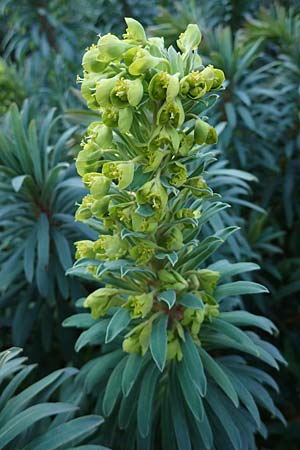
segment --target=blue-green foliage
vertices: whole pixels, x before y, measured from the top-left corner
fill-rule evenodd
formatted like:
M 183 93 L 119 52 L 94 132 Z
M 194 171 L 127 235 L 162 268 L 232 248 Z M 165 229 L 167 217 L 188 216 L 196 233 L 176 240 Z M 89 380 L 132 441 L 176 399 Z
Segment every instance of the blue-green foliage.
M 52 347 L 57 351 L 47 355 L 48 366 L 57 366 L 63 353 L 66 360 L 71 357 L 72 337 L 59 328 L 63 318 L 72 313 L 74 301 L 86 292 L 75 278 L 65 278 L 64 272 L 73 257 L 73 241 L 84 238 L 86 231 L 73 224 L 74 203 L 80 200 L 83 193 L 73 170 L 72 160 L 78 150 L 81 128 L 72 129 L 69 120 L 84 126 L 94 119 L 84 108 L 75 83 L 83 51 L 99 33 L 113 32 L 122 35 L 122 16 L 131 16 L 152 27 L 154 35 L 165 35 L 167 43 L 174 43 L 174 39 L 189 23 L 197 22 L 203 31 L 202 52 L 206 63 L 211 62 L 225 71 L 228 85 L 211 112 L 220 133 L 219 147 L 213 153 L 220 159 L 208 168 L 207 178 L 211 187 L 222 194 L 222 200 L 234 207 L 220 209 L 202 229 L 207 236 L 226 226 L 238 225 L 242 229 L 228 238 L 228 245 L 220 247 L 211 260 L 227 259 L 222 269 L 236 258 L 240 261 L 250 259 L 259 263 L 263 271 L 254 271 L 256 265 L 241 268 L 242 280 L 253 280 L 268 286 L 272 299 L 259 295 L 250 298 L 247 306 L 254 312 L 263 313 L 274 320 L 281 332 L 278 342 L 290 366 L 275 377 L 281 389 L 280 405 L 290 421 L 288 429 L 272 424 L 268 448 L 298 450 L 300 445 L 300 429 L 297 413 L 300 406 L 294 391 L 299 388 L 299 322 L 298 305 L 300 265 L 299 219 L 300 215 L 299 102 L 300 59 L 299 46 L 300 33 L 299 2 L 282 0 L 279 7 L 268 1 L 239 0 L 201 1 L 157 1 L 73 0 L 27 1 L 0 0 L 1 54 L 9 64 L 14 63 L 13 76 L 3 82 L 22 94 L 15 100 L 20 105 L 24 94 L 33 99 L 23 107 L 21 115 L 13 108 L 1 128 L 0 177 L 0 308 L 1 346 L 26 345 L 26 351 L 36 360 Z M 242 357 L 219 357 L 218 362 L 231 380 L 244 408 L 241 416 L 234 415 L 233 404 L 217 386 L 212 390 L 211 402 L 222 399 L 234 418 L 235 427 L 244 426 L 245 409 L 251 416 L 246 425 L 252 429 L 259 426 L 259 418 L 253 398 L 258 395 L 260 402 L 274 412 L 270 399 L 257 386 L 257 381 L 275 386 L 267 374 L 256 367 L 246 374 Z M 130 406 L 139 402 L 133 395 L 132 385 L 138 381 L 143 368 L 138 361 L 131 361 L 132 366 L 126 367 L 120 399 L 119 427 L 133 421 Z M 83 314 L 68 320 L 68 325 L 79 323 L 85 330 L 77 341 L 76 350 L 83 349 L 89 342 L 96 345 L 93 355 L 99 356 L 99 346 L 105 338 L 98 324 Z M 164 401 L 161 406 L 166 413 L 161 419 L 161 428 L 174 430 L 161 438 L 173 444 L 179 440 L 186 449 L 186 424 L 180 416 L 169 416 L 170 405 Z M 112 368 L 109 357 L 113 352 L 114 342 L 103 346 L 101 353 L 107 352 L 107 366 L 98 367 L 99 378 L 84 377 L 88 364 L 81 373 L 88 390 L 102 380 L 100 390 L 104 393 Z M 43 200 L 47 210 L 50 203 L 61 220 L 50 220 L 47 211 L 37 205 L 50 173 L 55 174 L 51 189 Z M 237 445 L 243 449 L 254 442 L 229 441 L 222 431 L 215 437 L 222 450 Z M 186 400 L 187 393 L 175 376 L 170 387 L 177 386 L 173 404 Z M 43 172 L 39 177 L 30 165 L 35 150 L 42 162 Z M 212 439 L 209 430 L 204 437 L 198 435 L 199 448 L 206 448 L 203 439 Z M 58 107 L 59 113 L 69 110 L 59 121 L 56 114 L 49 111 L 52 106 Z M 244 305 L 238 295 L 230 298 L 231 305 Z M 209 412 L 209 417 L 219 430 L 220 420 Z M 232 424 L 225 423 L 231 431 L 231 439 L 238 439 Z M 128 447 L 138 427 L 135 423 L 133 434 L 127 433 Z M 182 426 L 182 435 L 178 436 L 175 431 L 179 422 Z M 228 284 L 233 270 L 229 265 L 227 270 Z M 94 446 L 81 447 L 77 449 L 96 450 Z M 30 122 L 33 117 L 36 123 L 37 133 Z M 100 397 L 97 408 L 102 411 L 103 404 Z M 89 350 L 79 354 L 84 361 Z M 4 96 L 7 106 L 13 97 Z M 143 427 L 143 419 L 139 418 L 139 428 Z M 210 411 L 211 406 L 205 400 L 205 407 Z M 241 325 L 236 317 L 233 326 Z M 233 167 L 244 172 L 231 172 Z M 253 392 L 244 391 L 245 384 Z
M 51 347 L 53 323 L 62 320 L 73 308 L 67 305 L 67 300 L 78 297 L 84 292 L 80 284 L 67 279 L 63 273 L 72 265 L 74 250 L 73 241 L 84 236 L 91 237 L 91 233 L 86 226 L 74 222 L 75 203 L 81 199 L 85 191 L 76 174 L 72 162 L 72 153 L 68 155 L 67 147 L 74 128 L 67 130 L 54 140 L 55 130 L 59 117 L 55 117 L 55 110 L 51 109 L 43 119 L 31 120 L 30 104 L 26 102 L 21 113 L 13 105 L 0 132 L 0 178 L 1 186 L 0 203 L 1 207 L 0 223 L 1 248 L 0 253 L 1 327 L 13 327 L 13 344 L 24 345 L 34 328 L 38 328 L 44 350 Z
M 26 364 L 27 357 L 20 356 L 21 349 L 12 348 L 0 353 L 0 381 L 1 385 L 0 398 L 0 447 L 4 450 L 77 450 L 109 450 L 99 445 L 93 445 L 92 438 L 103 421 L 103 417 L 95 415 L 78 416 L 82 396 L 78 390 L 74 389 L 74 379 L 77 369 L 69 368 L 58 370 L 43 378 L 26 388 L 26 384 L 36 366 Z M 64 395 L 59 395 L 59 391 L 65 385 Z

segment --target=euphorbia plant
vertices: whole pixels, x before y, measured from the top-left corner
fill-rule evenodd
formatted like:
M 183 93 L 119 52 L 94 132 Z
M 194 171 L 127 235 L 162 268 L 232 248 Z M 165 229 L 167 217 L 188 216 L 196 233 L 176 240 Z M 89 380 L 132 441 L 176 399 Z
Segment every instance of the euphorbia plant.
M 77 169 L 90 193 L 84 198 L 76 213 L 76 220 L 87 221 L 100 234 L 97 240 L 76 242 L 78 260 L 70 273 L 97 281 L 102 284 L 84 300 L 84 306 L 91 309 L 91 317 L 84 313 L 71 318 L 65 323 L 88 329 L 79 338 L 77 350 L 87 344 L 101 344 L 100 356 L 87 364 L 82 370 L 86 388 L 97 396 L 97 407 L 121 432 L 108 434 L 108 440 L 113 449 L 229 449 L 255 449 L 254 432 L 264 433 L 256 403 L 262 404 L 273 416 L 281 416 L 263 384 L 277 388 L 270 376 L 252 363 L 255 357 L 277 369 L 281 357 L 274 347 L 251 331 L 242 331 L 241 326 L 255 326 L 271 333 L 276 329 L 269 320 L 243 311 L 231 311 L 232 302 L 226 302 L 224 298 L 265 291 L 263 286 L 247 281 L 230 281 L 233 276 L 258 268 L 255 264 L 223 261 L 212 262 L 212 255 L 237 228 L 219 229 L 218 212 L 226 207 L 205 181 L 206 167 L 215 160 L 214 152 L 206 146 L 217 143 L 217 132 L 209 124 L 206 112 L 217 98 L 215 91 L 222 88 L 224 73 L 212 66 L 204 67 L 196 51 L 202 36 L 196 25 L 189 25 L 177 42 L 179 52 L 172 47 L 166 49 L 161 38 L 148 39 L 142 26 L 134 19 L 126 19 L 127 29 L 122 39 L 110 34 L 103 36 L 83 56 L 84 75 L 81 91 L 90 109 L 101 112 L 101 118 L 90 125 L 76 161 Z M 214 235 L 204 237 L 201 228 L 205 223 L 215 230 Z

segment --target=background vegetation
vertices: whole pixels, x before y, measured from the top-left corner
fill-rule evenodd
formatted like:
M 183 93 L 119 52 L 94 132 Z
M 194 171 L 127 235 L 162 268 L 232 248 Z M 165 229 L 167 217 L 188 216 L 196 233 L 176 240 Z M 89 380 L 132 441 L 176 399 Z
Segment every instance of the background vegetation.
M 274 321 L 281 333 L 275 341 L 290 365 L 275 375 L 282 393 L 275 399 L 288 421 L 288 427 L 271 425 L 268 443 L 257 443 L 263 449 L 300 449 L 300 378 L 299 294 L 300 258 L 299 224 L 300 220 L 300 113 L 300 10 L 298 2 L 288 1 L 279 2 L 235 0 L 168 2 L 111 1 L 1 0 L 0 115 L 1 127 L 0 134 L 0 291 L 0 343 L 3 350 L 12 345 L 24 347 L 31 363 L 39 362 L 39 376 L 72 363 L 80 366 L 89 358 L 91 349 L 75 354 L 73 349 L 77 333 L 61 326 L 62 321 L 75 310 L 75 302 L 90 289 L 89 283 L 80 283 L 63 275 L 74 259 L 74 240 L 92 238 L 90 229 L 73 221 L 75 202 L 79 202 L 84 192 L 74 169 L 73 160 L 79 149 L 79 143 L 85 127 L 94 118 L 87 111 L 79 93 L 74 74 L 81 73 L 81 58 L 85 48 L 95 40 L 96 34 L 111 31 L 121 36 L 122 16 L 137 17 L 153 34 L 164 36 L 167 43 L 172 43 L 188 23 L 198 23 L 204 35 L 200 50 L 207 63 L 211 62 L 225 71 L 227 85 L 211 115 L 220 133 L 218 148 L 221 160 L 210 169 L 218 174 L 216 188 L 233 207 L 231 212 L 222 211 L 222 222 L 243 227 L 237 236 L 229 238 L 229 246 L 218 251 L 217 257 L 236 258 L 240 261 L 251 259 L 262 267 L 262 271 L 249 273 L 246 278 L 265 284 L 272 294 L 247 298 L 247 309 L 256 313 L 263 313 Z M 18 360 L 12 373 L 25 370 L 24 361 Z M 87 399 L 81 399 L 82 411 L 87 407 Z M 31 382 L 35 381 L 34 374 L 28 374 Z M 244 171 L 233 173 L 232 168 Z M 94 427 L 100 423 L 94 418 Z

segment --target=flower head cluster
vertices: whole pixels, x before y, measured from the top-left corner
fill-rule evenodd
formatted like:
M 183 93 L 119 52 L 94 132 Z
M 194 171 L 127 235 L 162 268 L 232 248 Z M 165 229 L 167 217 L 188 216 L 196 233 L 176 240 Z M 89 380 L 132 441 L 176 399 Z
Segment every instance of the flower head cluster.
M 205 181 L 205 162 L 201 145 L 217 143 L 217 134 L 205 117 L 199 118 L 196 108 L 201 102 L 204 107 L 211 92 L 221 88 L 224 77 L 223 72 L 211 66 L 204 67 L 196 51 L 202 36 L 196 25 L 190 25 L 177 41 L 179 52 L 172 48 L 166 49 L 162 38 L 147 38 L 142 25 L 133 19 L 126 19 L 127 29 L 122 39 L 110 34 L 100 37 L 98 43 L 87 50 L 83 58 L 84 77 L 81 81 L 81 91 L 88 107 L 100 113 L 99 121 L 91 123 L 76 161 L 77 170 L 89 192 L 77 210 L 76 221 L 88 221 L 100 232 L 97 241 L 81 241 L 76 243 L 78 263 L 105 285 L 88 296 L 84 305 L 90 308 L 93 318 L 113 314 L 111 321 L 119 326 L 118 333 L 126 330 L 123 346 L 124 351 L 145 354 L 151 346 L 154 334 L 161 326 L 166 340 L 166 359 L 182 358 L 181 345 L 187 330 L 197 343 L 201 323 L 219 314 L 214 292 L 219 276 L 217 272 L 205 268 L 197 269 L 197 249 L 201 243 L 198 238 L 202 204 L 214 194 Z M 191 268 L 187 261 L 194 259 L 196 264 Z

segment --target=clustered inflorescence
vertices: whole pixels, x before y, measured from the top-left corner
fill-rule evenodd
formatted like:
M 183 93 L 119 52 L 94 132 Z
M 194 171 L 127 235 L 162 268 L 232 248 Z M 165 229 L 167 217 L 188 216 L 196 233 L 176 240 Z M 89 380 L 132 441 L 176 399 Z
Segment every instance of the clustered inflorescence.
M 202 203 L 214 195 L 204 180 L 205 160 L 201 161 L 204 144 L 216 144 L 218 135 L 205 116 L 200 119 L 197 107 L 203 105 L 210 92 L 220 89 L 224 80 L 224 73 L 210 65 L 205 67 L 196 51 L 202 37 L 197 25 L 189 25 L 176 42 L 180 52 L 172 48 L 166 49 L 162 38 L 147 38 L 143 27 L 133 19 L 126 19 L 127 29 L 122 40 L 110 33 L 100 38 L 98 43 L 87 50 L 83 58 L 84 76 L 81 80 L 81 91 L 89 108 L 102 114 L 98 122 L 91 122 L 76 161 L 77 170 L 89 192 L 76 212 L 76 221 L 88 221 L 100 234 L 96 241 L 85 240 L 76 243 L 77 259 L 86 263 L 86 270 L 104 285 L 86 297 L 84 305 L 90 308 L 94 318 L 113 314 L 111 321 L 120 323 L 120 330 L 132 325 L 123 342 L 124 351 L 145 354 L 149 348 L 151 334 L 155 326 L 165 326 L 167 331 L 166 359 L 182 358 L 181 341 L 185 339 L 184 331 L 189 331 L 195 342 L 199 342 L 198 334 L 202 323 L 219 314 L 214 292 L 219 276 L 217 272 L 185 263 L 197 255 L 199 224 Z

